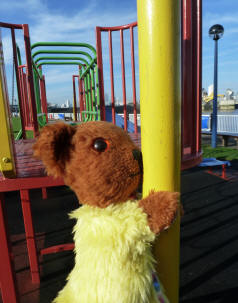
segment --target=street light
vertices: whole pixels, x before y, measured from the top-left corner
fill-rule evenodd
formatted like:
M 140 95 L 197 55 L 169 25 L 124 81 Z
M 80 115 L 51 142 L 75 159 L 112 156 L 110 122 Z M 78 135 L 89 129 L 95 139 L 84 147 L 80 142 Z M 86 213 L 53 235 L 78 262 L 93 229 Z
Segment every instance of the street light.
M 223 26 L 218 24 L 214 24 L 209 30 L 209 37 L 213 39 L 215 42 L 214 61 L 214 79 L 213 98 L 213 106 L 212 125 L 212 147 L 214 148 L 216 147 L 217 127 L 217 75 L 218 55 L 218 40 L 223 36 L 224 30 Z

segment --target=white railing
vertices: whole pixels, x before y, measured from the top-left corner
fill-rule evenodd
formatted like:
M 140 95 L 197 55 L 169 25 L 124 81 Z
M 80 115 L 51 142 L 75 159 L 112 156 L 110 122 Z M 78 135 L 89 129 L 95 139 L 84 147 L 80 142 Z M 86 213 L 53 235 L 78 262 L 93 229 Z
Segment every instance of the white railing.
M 223 114 L 217 116 L 217 132 L 220 133 L 229 133 L 238 134 L 238 115 L 223 115 Z M 211 116 L 209 115 L 202 115 L 202 131 L 211 131 Z
M 137 114 L 137 125 L 140 126 L 141 126 L 140 114 Z M 129 114 L 129 122 L 130 120 L 133 124 L 134 122 L 134 114 Z

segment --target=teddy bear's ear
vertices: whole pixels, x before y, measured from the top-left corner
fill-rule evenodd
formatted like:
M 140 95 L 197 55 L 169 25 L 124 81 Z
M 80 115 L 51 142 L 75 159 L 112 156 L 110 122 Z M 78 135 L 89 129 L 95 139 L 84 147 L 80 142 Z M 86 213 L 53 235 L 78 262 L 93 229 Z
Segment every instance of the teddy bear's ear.
M 56 123 L 54 124 L 45 126 L 42 130 L 36 142 L 33 147 L 35 157 L 41 159 L 45 166 L 48 174 L 56 177 L 60 177 L 64 174 L 65 164 L 69 159 L 70 155 L 70 151 L 73 147 L 72 142 L 72 138 L 76 130 L 76 127 L 68 125 L 64 123 Z

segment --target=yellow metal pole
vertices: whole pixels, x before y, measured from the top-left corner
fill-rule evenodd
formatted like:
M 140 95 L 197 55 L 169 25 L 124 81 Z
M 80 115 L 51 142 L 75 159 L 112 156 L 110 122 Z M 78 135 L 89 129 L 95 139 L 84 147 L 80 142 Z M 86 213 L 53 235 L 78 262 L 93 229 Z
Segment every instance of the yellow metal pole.
M 6 83 L 3 53 L 1 35 L 0 36 L 0 140 L 1 144 L 0 151 L 0 170 L 4 177 L 10 178 L 15 176 L 15 165 L 13 153 L 13 148 L 10 129 L 10 118 L 8 104 L 8 97 Z
M 151 189 L 159 190 L 180 191 L 180 166 L 181 156 L 180 149 L 181 133 L 180 128 L 181 120 L 180 116 L 181 102 L 180 77 L 180 0 L 137 0 L 138 21 L 139 60 L 140 82 L 141 129 L 142 148 L 144 168 L 144 173 L 143 196 L 147 195 Z M 167 295 L 171 303 L 178 303 L 179 284 L 179 217 L 174 224 L 168 231 L 161 234 L 155 245 L 155 254 L 158 266 L 158 273 Z

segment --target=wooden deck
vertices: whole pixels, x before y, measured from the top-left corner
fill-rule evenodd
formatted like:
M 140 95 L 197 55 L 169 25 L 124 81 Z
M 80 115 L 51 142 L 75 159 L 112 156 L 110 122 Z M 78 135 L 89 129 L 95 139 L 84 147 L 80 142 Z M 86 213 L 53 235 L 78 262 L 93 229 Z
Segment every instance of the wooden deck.
M 15 156 L 16 170 L 17 178 L 38 177 L 46 176 L 45 168 L 44 167 L 41 161 L 33 157 L 33 151 L 32 147 L 35 141 L 35 139 L 27 139 L 25 140 L 19 140 L 14 142 L 15 152 Z

